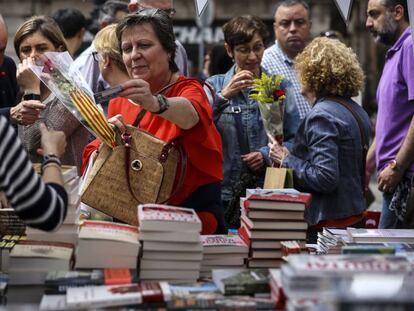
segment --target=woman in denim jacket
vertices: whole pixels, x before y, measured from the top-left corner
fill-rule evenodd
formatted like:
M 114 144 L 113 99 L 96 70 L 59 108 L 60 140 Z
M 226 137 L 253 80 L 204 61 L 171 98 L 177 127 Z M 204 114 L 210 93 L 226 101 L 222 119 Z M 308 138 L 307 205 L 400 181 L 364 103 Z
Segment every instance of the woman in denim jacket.
M 232 204 L 237 213 L 239 209 L 238 196 L 248 187 L 253 188 L 262 186 L 265 169 L 266 165 L 270 163 L 268 155 L 269 151 L 267 144 L 268 140 L 257 103 L 249 98 L 249 93 L 255 79 L 260 77 L 262 70 L 260 65 L 265 47 L 264 42 L 268 34 L 265 26 L 259 18 L 248 15 L 233 18 L 223 26 L 225 45 L 228 54 L 236 64 L 227 73 L 210 77 L 206 80 L 214 89 L 216 93 L 216 100 L 213 108 L 215 121 L 222 138 L 224 161 L 223 165 L 224 177 L 222 184 L 222 199 L 226 212 L 227 223 L 229 227 L 238 227 L 238 221 L 228 220 Z M 285 128 L 284 136 L 286 141 L 292 140 L 298 126 L 291 120 L 299 120 L 298 111 L 293 102 L 289 104 L 286 100 L 285 122 L 292 128 Z M 288 99 L 294 97 L 288 95 L 293 91 L 286 81 L 282 86 L 285 90 Z M 253 180 L 244 177 L 253 175 L 257 177 Z M 240 180 L 244 180 L 245 184 L 240 184 Z
M 311 110 L 303 120 L 296 135 L 294 144 L 291 152 L 274 142 L 269 144 L 270 150 L 270 158 L 284 167 L 293 168 L 294 174 L 294 184 L 299 190 L 312 193 L 312 202 L 306 210 L 305 217 L 310 226 L 308 237 L 309 242 L 316 242 L 316 232 L 324 227 L 343 228 L 349 226 L 362 226 L 365 208 L 364 193 L 364 175 L 365 153 L 362 146 L 368 146 L 370 134 L 370 126 L 369 117 L 363 109 L 350 98 L 356 96 L 363 86 L 364 76 L 360 65 L 354 52 L 338 40 L 325 38 L 317 38 L 312 41 L 296 59 L 296 69 L 302 85 L 302 94 L 307 97 L 312 106 Z

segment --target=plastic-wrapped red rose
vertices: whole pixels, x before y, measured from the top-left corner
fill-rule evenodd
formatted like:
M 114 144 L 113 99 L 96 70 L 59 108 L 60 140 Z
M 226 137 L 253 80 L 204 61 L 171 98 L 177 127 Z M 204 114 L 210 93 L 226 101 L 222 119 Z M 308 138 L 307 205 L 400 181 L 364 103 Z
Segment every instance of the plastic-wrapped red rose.
M 275 91 L 274 89 L 273 96 L 274 100 L 278 100 L 280 97 L 285 96 L 285 91 L 281 89 L 276 89 Z

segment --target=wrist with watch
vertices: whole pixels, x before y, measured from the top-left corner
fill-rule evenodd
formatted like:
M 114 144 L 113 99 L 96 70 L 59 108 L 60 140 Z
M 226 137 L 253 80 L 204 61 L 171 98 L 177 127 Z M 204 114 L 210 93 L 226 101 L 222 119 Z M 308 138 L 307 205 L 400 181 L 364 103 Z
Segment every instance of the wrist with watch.
M 39 94 L 31 93 L 27 93 L 23 95 L 23 100 L 39 100 L 40 102 L 41 98 Z
M 155 112 L 152 113 L 156 114 L 161 114 L 166 111 L 169 107 L 169 103 L 167 99 L 164 95 L 159 94 L 155 96 L 158 102 L 159 106 L 159 110 Z

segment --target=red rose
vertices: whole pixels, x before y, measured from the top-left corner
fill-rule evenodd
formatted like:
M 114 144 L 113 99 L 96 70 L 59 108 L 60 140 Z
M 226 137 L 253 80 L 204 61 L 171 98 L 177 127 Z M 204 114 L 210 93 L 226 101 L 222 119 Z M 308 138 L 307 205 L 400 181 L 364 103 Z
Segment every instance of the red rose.
M 280 97 L 285 95 L 285 91 L 281 89 L 278 89 L 273 92 L 273 96 L 274 100 L 278 100 Z

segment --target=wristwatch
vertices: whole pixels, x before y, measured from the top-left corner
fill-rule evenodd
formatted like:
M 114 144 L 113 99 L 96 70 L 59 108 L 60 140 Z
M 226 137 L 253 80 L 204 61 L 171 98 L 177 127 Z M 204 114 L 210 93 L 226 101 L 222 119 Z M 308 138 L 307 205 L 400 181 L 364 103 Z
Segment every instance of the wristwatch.
M 39 94 L 29 93 L 28 94 L 24 94 L 23 97 L 24 100 L 39 100 L 39 102 L 41 98 Z
M 169 108 L 169 104 L 167 98 L 163 95 L 159 94 L 156 96 L 159 104 L 159 110 L 155 112 L 152 113 L 156 114 L 160 114 L 164 112 Z
M 402 170 L 397 163 L 398 162 L 394 159 L 392 160 L 388 163 L 388 164 L 391 169 L 397 171 L 397 172 L 401 172 Z

